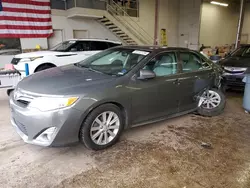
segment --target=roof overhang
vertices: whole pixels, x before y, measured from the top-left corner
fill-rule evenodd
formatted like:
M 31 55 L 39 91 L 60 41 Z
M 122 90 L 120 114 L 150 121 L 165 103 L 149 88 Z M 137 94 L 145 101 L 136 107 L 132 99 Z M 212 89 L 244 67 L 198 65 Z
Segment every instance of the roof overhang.
M 103 16 L 92 15 L 88 14 L 71 14 L 67 16 L 67 18 L 72 19 L 87 18 L 95 18 L 93 19 L 103 18 Z

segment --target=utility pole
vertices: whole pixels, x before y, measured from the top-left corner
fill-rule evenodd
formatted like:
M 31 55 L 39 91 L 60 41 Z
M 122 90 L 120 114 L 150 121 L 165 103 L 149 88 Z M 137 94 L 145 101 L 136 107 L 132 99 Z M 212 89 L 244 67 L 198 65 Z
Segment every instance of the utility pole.
M 241 38 L 243 24 L 244 20 L 245 6 L 245 0 L 241 0 L 240 9 L 240 13 L 238 25 L 236 40 L 235 44 L 235 48 L 238 48 L 240 46 Z
M 154 36 L 154 45 L 158 45 L 158 24 L 159 10 L 159 1 L 157 0 L 155 0 L 155 21 Z

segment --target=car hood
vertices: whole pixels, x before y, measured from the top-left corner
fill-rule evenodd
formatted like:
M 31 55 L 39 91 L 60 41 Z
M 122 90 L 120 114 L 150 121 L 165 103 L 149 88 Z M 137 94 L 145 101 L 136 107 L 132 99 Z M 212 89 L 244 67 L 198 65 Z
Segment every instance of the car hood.
M 94 72 L 87 69 L 78 67 L 74 65 L 68 65 L 70 66 L 58 67 L 53 68 L 40 72 L 36 73 L 23 79 L 17 86 L 17 88 L 22 90 L 28 92 L 40 95 L 74 95 L 79 94 L 81 95 L 88 92 L 88 89 L 98 89 L 98 84 L 102 87 L 107 85 L 106 84 L 112 81 L 116 78 L 112 76 L 103 74 L 98 72 Z
M 229 57 L 220 61 L 220 65 L 224 66 L 233 67 L 239 67 L 246 68 L 250 67 L 250 58 L 248 59 L 249 58 L 245 59 L 241 59 L 238 57 Z
M 37 57 L 42 56 L 57 55 L 70 55 L 75 53 L 69 52 L 65 52 L 49 51 L 38 51 L 36 52 L 24 53 L 16 55 L 15 58 L 22 58 L 20 59 L 25 58 Z

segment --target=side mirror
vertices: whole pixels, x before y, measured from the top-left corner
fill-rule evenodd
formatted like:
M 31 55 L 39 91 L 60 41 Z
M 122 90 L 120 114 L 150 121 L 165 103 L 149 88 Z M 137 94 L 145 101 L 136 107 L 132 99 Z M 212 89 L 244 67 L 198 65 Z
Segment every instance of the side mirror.
M 141 69 L 140 72 L 140 74 L 138 78 L 136 79 L 140 80 L 151 79 L 156 77 L 156 75 L 153 71 L 149 70 L 147 70 Z

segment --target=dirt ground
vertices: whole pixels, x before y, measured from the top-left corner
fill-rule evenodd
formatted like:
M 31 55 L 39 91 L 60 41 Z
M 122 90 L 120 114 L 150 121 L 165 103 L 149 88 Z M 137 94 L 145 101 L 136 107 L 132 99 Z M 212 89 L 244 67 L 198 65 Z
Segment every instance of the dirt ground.
M 72 188 L 76 187 L 91 188 L 105 187 L 110 188 L 142 188 L 146 187 L 173 188 L 250 188 L 250 115 L 244 113 L 242 107 L 242 94 L 238 93 L 229 93 L 227 99 L 228 99 L 227 106 L 224 113 L 218 117 L 208 118 L 190 114 L 182 117 L 136 128 L 125 131 L 119 142 L 114 146 L 106 150 L 97 152 L 88 150 L 83 146 L 79 144 L 75 146 L 64 148 L 44 148 L 26 144 L 20 139 L 11 126 L 9 120 L 9 114 L 7 98 L 4 93 L 0 93 L 0 187 L 19 187 L 23 188 L 30 187 L 41 187 Z M 208 147 L 201 147 L 202 142 Z

